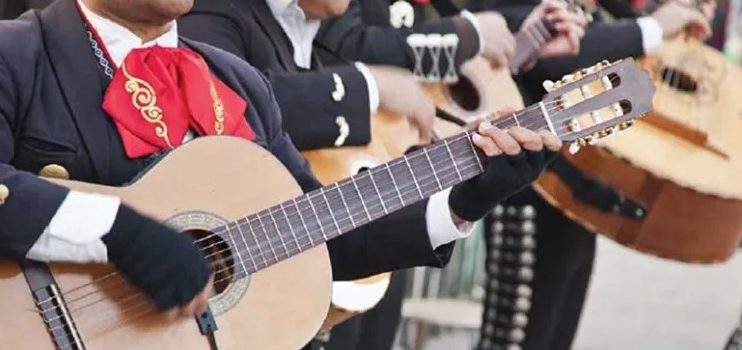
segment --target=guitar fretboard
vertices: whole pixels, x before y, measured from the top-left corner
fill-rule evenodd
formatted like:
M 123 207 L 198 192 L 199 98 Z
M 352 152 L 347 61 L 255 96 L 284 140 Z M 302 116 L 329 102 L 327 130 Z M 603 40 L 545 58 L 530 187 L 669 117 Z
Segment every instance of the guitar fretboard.
M 238 277 L 255 272 L 281 261 L 426 198 L 442 190 L 472 178 L 481 173 L 486 165 L 486 160 L 471 141 L 472 132 L 466 132 L 425 147 L 384 164 L 293 199 L 271 207 L 215 230 L 233 249 L 233 266 Z M 503 129 L 515 126 L 521 126 L 537 130 L 548 126 L 540 108 L 532 107 L 496 121 L 495 125 Z

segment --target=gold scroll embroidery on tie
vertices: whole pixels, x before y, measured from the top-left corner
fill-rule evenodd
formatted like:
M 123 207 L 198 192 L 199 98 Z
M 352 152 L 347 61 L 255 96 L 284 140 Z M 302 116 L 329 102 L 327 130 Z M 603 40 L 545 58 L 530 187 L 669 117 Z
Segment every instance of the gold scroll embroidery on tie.
M 210 92 L 213 103 L 213 107 L 215 115 L 215 122 L 214 126 L 216 135 L 222 135 L 224 128 L 224 106 L 212 81 L 210 87 Z
M 130 75 L 124 63 L 121 68 L 127 80 L 125 84 L 126 91 L 132 94 L 132 103 L 137 110 L 139 110 L 143 118 L 148 122 L 155 125 L 155 131 L 157 136 L 163 139 L 170 148 L 174 148 L 169 139 L 168 130 L 167 126 L 162 120 L 163 116 L 162 109 L 156 105 L 157 101 L 154 90 L 150 84 L 143 80 Z

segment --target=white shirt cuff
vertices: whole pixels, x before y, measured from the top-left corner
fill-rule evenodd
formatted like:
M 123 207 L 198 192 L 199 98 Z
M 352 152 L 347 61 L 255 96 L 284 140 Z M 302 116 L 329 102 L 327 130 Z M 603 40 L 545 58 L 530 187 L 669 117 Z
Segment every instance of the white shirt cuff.
M 484 50 L 484 45 L 485 45 L 483 36 L 477 19 L 474 14 L 467 10 L 464 10 L 459 13 L 462 17 L 470 21 L 476 32 L 479 40 L 479 50 L 477 55 L 481 55 Z
M 364 77 L 366 81 L 369 95 L 369 101 L 370 115 L 374 115 L 378 109 L 379 105 L 379 92 L 378 85 L 376 81 L 368 67 L 364 64 L 360 62 L 355 62 L 355 66 L 361 73 Z
M 46 262 L 74 262 L 78 263 L 101 262 L 107 262 L 107 249 L 101 238 L 111 230 L 117 214 L 120 203 L 120 199 L 116 197 L 94 194 L 70 191 L 60 206 L 47 227 L 39 238 L 28 252 L 26 257 L 31 260 Z
M 454 224 L 448 202 L 448 200 L 451 189 L 449 188 L 430 197 L 426 210 L 426 223 L 432 248 L 436 249 L 455 240 L 468 237 L 473 232 L 474 226 L 472 222 L 466 222 L 458 226 Z
M 639 26 L 642 36 L 642 45 L 645 53 L 657 48 L 662 44 L 663 38 L 663 32 L 662 28 L 659 24 L 654 18 L 647 16 L 641 17 L 636 20 L 638 26 Z

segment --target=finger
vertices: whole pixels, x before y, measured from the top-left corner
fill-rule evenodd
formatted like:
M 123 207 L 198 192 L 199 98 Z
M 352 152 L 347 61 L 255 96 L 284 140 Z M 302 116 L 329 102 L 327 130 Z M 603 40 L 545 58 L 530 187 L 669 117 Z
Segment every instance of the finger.
M 484 136 L 488 137 L 494 141 L 498 148 L 508 155 L 515 155 L 521 152 L 521 148 L 517 141 L 505 131 L 501 129 L 495 127 L 488 123 L 484 123 L 480 125 L 479 132 Z
M 508 130 L 508 134 L 510 134 L 520 145 L 524 149 L 531 151 L 540 151 L 543 149 L 543 145 L 542 138 L 536 133 L 530 130 L 520 127 L 515 127 Z
M 517 110 L 513 107 L 508 105 L 504 105 L 496 112 L 497 116 L 498 119 L 502 117 L 507 115 L 511 115 L 515 113 L 516 111 Z
M 560 139 L 555 135 L 547 130 L 542 130 L 538 132 L 538 133 L 542 140 L 543 146 L 552 151 L 558 151 L 562 148 L 562 143 Z
M 493 157 L 502 154 L 502 152 L 491 138 L 483 136 L 479 133 L 474 133 L 472 136 L 472 142 L 479 148 L 489 157 Z

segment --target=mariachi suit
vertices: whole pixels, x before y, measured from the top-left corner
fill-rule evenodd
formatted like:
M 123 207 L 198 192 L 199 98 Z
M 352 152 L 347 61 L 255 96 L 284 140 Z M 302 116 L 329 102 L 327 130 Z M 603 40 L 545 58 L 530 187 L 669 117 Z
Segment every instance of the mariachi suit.
M 94 54 L 82 20 L 72 0 L 59 0 L 43 11 L 28 13 L 14 21 L 0 22 L 0 186 L 8 190 L 9 196 L 0 199 L 0 257 L 23 259 L 54 214 L 68 191 L 39 179 L 34 175 L 47 165 L 56 164 L 66 168 L 72 179 L 108 185 L 121 185 L 129 181 L 150 164 L 150 158 L 130 159 L 125 155 L 120 137 L 111 119 L 101 108 L 103 95 L 108 82 Z M 395 269 L 427 264 L 438 266 L 444 265 L 450 256 L 452 243 L 433 251 L 426 229 L 425 214 L 426 201 L 422 201 L 372 224 L 353 231 L 328 243 L 335 279 L 353 279 Z M 298 152 L 280 125 L 280 116 L 273 93 L 264 77 L 243 61 L 211 46 L 183 39 L 180 44 L 201 54 L 215 75 L 247 102 L 246 118 L 256 136 L 255 143 L 267 149 L 283 163 L 306 192 L 320 186 L 305 160 Z M 394 234 L 393 228 L 405 227 L 406 235 Z
M 595 249 L 595 234 L 567 218 L 529 188 L 503 203 L 505 211 L 508 207 L 521 208 L 528 206 L 535 209 L 535 261 L 530 287 L 532 291 L 526 325 L 513 323 L 505 325 L 492 320 L 498 313 L 502 314 L 505 307 L 489 300 L 497 299 L 497 291 L 489 289 L 479 350 L 485 350 L 517 344 L 525 350 L 566 350 L 570 348 L 577 329 L 592 271 Z M 544 80 L 555 80 L 580 68 L 590 66 L 603 59 L 614 60 L 644 54 L 641 29 L 634 20 L 623 20 L 605 24 L 597 13 L 595 19 L 588 27 L 582 40 L 580 53 L 576 56 L 558 57 L 539 60 L 534 68 L 515 77 L 527 105 L 539 101 L 545 93 L 542 86 Z M 493 10 L 502 13 L 506 18 L 511 30 L 517 30 L 528 15 L 541 1 L 535 0 L 476 0 L 468 4 L 472 10 Z M 497 337 L 498 330 L 512 330 L 518 328 L 524 331 L 524 337 Z M 485 225 L 489 241 L 499 234 L 496 228 L 498 219 L 489 218 L 490 225 Z M 559 156 L 551 166 L 563 165 L 565 160 Z M 499 279 L 490 272 L 487 276 L 491 284 Z M 504 234 L 508 233 L 506 224 Z M 507 212 L 498 214 L 507 216 Z M 577 193 L 582 189 L 574 189 Z
M 284 119 L 283 127 L 291 136 L 298 149 L 304 150 L 337 146 L 335 142 L 339 135 L 338 117 L 343 117 L 349 126 L 349 133 L 343 145 L 363 145 L 370 141 L 370 123 L 369 92 L 363 75 L 353 66 L 345 63 L 310 71 L 302 69 L 295 64 L 293 56 L 293 47 L 264 0 L 200 0 L 195 2 L 192 11 L 178 20 L 180 33 L 185 37 L 207 43 L 225 50 L 245 60 L 265 74 L 273 88 Z M 339 101 L 332 94 L 342 90 Z M 319 62 L 315 59 L 312 64 L 316 67 Z
M 380 64 L 404 67 L 426 80 L 435 81 L 443 80 L 445 74 L 451 67 L 458 72 L 462 63 L 474 57 L 480 50 L 479 35 L 471 22 L 460 16 L 448 17 L 429 24 L 424 21 L 425 5 L 412 0 L 350 0 L 349 8 L 344 14 L 336 18 L 324 21 L 316 39 L 319 43 L 349 59 L 360 61 L 369 64 Z M 458 40 L 453 63 L 449 60 L 442 50 L 437 53 L 439 63 L 437 67 L 433 66 L 433 52 L 426 48 L 421 63 L 416 56 L 414 45 L 410 45 L 408 37 L 412 34 L 455 35 Z M 433 72 L 433 67 L 439 72 L 437 77 Z M 395 22 L 396 28 L 391 22 Z M 419 62 L 419 68 L 415 68 Z

